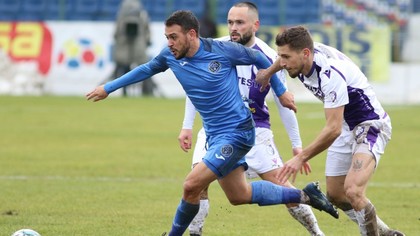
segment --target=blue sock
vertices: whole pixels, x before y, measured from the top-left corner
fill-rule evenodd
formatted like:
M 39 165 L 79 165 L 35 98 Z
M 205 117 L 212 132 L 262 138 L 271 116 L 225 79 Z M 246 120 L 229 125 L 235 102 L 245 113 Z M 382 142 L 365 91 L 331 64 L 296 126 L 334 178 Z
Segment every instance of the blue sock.
M 188 203 L 182 199 L 178 207 L 173 221 L 172 228 L 169 234 L 169 236 L 182 236 L 191 222 L 194 218 L 197 213 L 198 213 L 200 205 L 198 204 L 192 204 Z
M 256 203 L 261 206 L 281 204 L 294 203 L 300 203 L 301 191 L 297 189 L 280 186 L 264 180 L 259 181 L 251 182 L 252 190 L 252 198 L 251 203 Z

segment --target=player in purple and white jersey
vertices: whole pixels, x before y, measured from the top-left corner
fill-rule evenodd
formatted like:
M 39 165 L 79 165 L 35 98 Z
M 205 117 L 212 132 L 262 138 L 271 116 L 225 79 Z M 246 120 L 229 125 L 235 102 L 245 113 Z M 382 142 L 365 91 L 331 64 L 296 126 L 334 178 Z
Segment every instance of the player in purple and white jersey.
M 326 174 L 327 193 L 330 200 L 341 209 L 354 221 L 358 223 L 361 235 L 404 235 L 400 232 L 391 229 L 376 216 L 375 208 L 366 195 L 366 191 L 369 181 L 377 167 L 387 144 L 391 137 L 391 122 L 390 118 L 381 105 L 366 77 L 358 67 L 346 56 L 335 48 L 318 43 L 314 43 L 310 34 L 307 29 L 301 26 L 287 29 L 276 37 L 276 42 L 279 58 L 269 69 L 259 72 L 257 80 L 262 84 L 262 89 L 270 80 L 269 75 L 280 69 L 286 69 L 292 78 L 298 78 L 304 85 L 311 92 L 324 103 L 324 109 L 326 120 L 326 125 L 312 143 L 284 164 L 279 176 L 280 182 L 286 182 L 291 175 L 293 180 L 303 164 L 318 154 L 327 149 Z
M 268 108 L 265 99 L 271 88 L 266 89 L 262 92 L 259 91 L 260 88 L 255 80 L 256 74 L 258 71 L 256 67 L 252 65 L 237 66 L 237 72 L 239 88 L 243 101 L 251 111 L 256 128 L 256 140 L 255 144 L 252 148 L 245 156 L 248 167 L 246 174 L 248 178 L 260 177 L 274 183 L 278 183 L 276 177 L 282 165 L 282 161 L 278 151 L 274 142 L 273 133 L 271 129 L 269 109 Z M 259 20 L 257 7 L 253 4 L 248 2 L 241 2 L 233 5 L 228 14 L 227 19 L 230 36 L 226 36 L 218 39 L 222 41 L 232 41 L 260 51 L 273 63 L 277 57 L 276 51 L 254 35 L 259 28 Z M 291 110 L 282 106 L 278 99 L 274 99 L 276 103 L 279 113 L 292 145 L 293 154 L 298 154 L 301 150 L 302 144 L 299 132 L 299 128 L 295 113 Z M 290 214 L 307 229 L 310 235 L 324 235 L 318 226 L 316 218 L 309 206 L 301 204 L 287 204 L 286 206 Z M 181 147 L 186 151 L 191 148 L 191 140 L 193 124 L 196 110 L 187 96 L 186 103 L 186 110 L 183 125 L 179 138 Z M 189 226 L 189 231 L 191 236 L 202 235 L 202 231 L 205 219 L 209 212 L 208 187 L 201 195 L 199 212 Z M 198 133 L 193 154 L 193 166 L 200 162 L 206 153 L 206 135 L 203 128 Z M 285 85 L 286 83 L 285 72 L 281 71 L 276 74 Z M 290 182 L 286 182 L 284 186 L 293 187 Z M 273 97 L 277 97 L 272 89 Z M 183 141 L 187 139 L 187 143 Z

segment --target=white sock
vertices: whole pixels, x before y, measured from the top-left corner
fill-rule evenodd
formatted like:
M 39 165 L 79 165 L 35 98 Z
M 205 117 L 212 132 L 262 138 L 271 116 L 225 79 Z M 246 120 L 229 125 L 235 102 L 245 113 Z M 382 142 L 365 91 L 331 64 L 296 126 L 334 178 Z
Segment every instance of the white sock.
M 390 229 L 377 215 L 376 217 L 377 221 L 377 225 L 379 233 L 379 235 L 385 235 Z
M 310 206 L 302 204 L 300 204 L 297 206 L 288 208 L 289 213 L 300 223 L 306 228 L 311 235 L 316 236 L 324 236 L 324 234 L 320 229 L 318 225 L 317 220 Z
M 390 229 L 377 215 L 376 217 L 377 221 L 377 225 L 379 233 L 379 235 L 385 235 Z M 354 209 L 350 209 L 352 210 L 344 211 L 345 213 L 353 222 L 358 223 L 357 220 L 356 216 L 355 211 Z
M 366 236 L 364 235 L 368 236 L 375 235 L 373 236 L 379 235 L 378 233 L 379 231 L 377 227 L 377 222 L 375 209 L 373 205 L 369 202 L 366 206 L 366 207 L 359 211 L 355 211 L 355 215 L 358 222 L 359 228 L 361 235 Z
M 355 211 L 354 209 L 349 209 L 351 210 L 344 211 L 344 212 L 353 222 L 358 223 L 357 220 L 356 216 Z
M 190 234 L 196 234 L 201 235 L 204 224 L 205 218 L 207 217 L 209 210 L 210 205 L 209 204 L 209 200 L 207 199 L 203 199 L 205 200 L 200 200 L 200 207 L 199 211 L 189 226 L 189 230 Z

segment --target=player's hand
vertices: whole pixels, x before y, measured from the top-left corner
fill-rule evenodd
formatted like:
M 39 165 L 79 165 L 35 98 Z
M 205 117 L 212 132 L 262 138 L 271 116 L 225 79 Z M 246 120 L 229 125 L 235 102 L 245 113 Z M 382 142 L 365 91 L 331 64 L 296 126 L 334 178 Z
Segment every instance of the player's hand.
M 297 173 L 301 170 L 304 163 L 303 159 L 299 158 L 298 156 L 294 156 L 293 158 L 286 162 L 282 168 L 281 169 L 277 177 L 277 178 L 281 184 L 284 184 L 292 175 L 292 181 L 290 182 L 294 183 L 296 178 Z
M 304 162 L 301 169 L 300 168 L 300 173 L 303 174 L 307 175 L 311 173 L 311 167 L 309 163 L 310 162 Z M 301 147 L 297 147 L 292 149 L 293 156 L 295 156 L 302 152 L 302 148 Z
M 261 85 L 260 89 L 260 93 L 261 92 L 265 91 L 266 87 L 270 84 L 270 81 L 271 75 L 268 74 L 266 69 L 260 69 L 257 73 L 256 77 L 255 79 L 257 83 Z
M 309 175 L 307 174 L 311 173 L 311 167 L 309 163 L 308 162 L 304 162 L 301 169 L 300 168 L 300 173 L 302 174 Z M 302 147 L 296 147 L 292 149 L 293 156 L 295 156 L 302 152 Z
M 86 95 L 87 100 L 92 100 L 93 98 L 93 102 L 99 101 L 104 99 L 107 98 L 108 94 L 104 89 L 104 85 L 100 85 L 102 86 L 99 86 L 89 93 L 87 94 Z
M 280 96 L 278 98 L 283 107 L 284 107 L 288 108 L 292 110 L 296 113 L 297 112 L 297 108 L 294 101 L 294 96 L 291 92 L 287 91 Z
M 188 152 L 188 150 L 190 150 L 192 146 L 192 129 L 182 129 L 179 134 L 178 139 L 180 147 L 184 152 Z
M 311 167 L 309 163 L 310 162 L 303 162 L 303 164 L 301 168 L 300 173 L 303 174 L 307 175 L 311 173 L 312 169 L 311 171 Z

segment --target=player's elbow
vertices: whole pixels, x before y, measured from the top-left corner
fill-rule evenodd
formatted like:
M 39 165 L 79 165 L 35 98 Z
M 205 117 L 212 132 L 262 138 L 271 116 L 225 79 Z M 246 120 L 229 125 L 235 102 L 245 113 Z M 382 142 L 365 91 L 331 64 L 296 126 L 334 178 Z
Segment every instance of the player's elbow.
M 328 131 L 329 135 L 327 135 L 333 139 L 331 140 L 334 140 L 340 136 L 342 131 L 341 126 L 342 125 L 333 125 L 329 127 L 329 133 Z
M 337 128 L 335 128 L 332 132 L 332 138 L 333 136 L 335 140 L 337 138 L 341 135 L 342 129 L 341 131 L 341 127 Z

